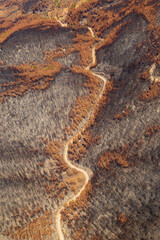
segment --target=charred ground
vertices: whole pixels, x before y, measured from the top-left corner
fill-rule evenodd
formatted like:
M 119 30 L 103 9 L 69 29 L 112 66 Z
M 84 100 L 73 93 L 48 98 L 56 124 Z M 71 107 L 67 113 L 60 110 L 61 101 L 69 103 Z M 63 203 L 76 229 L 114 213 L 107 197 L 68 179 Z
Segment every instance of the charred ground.
M 1 239 L 58 239 L 55 223 L 56 210 L 67 200 L 71 198 L 84 185 L 84 176 L 70 168 L 63 162 L 63 143 L 81 129 L 88 120 L 88 113 L 93 110 L 94 104 L 102 85 L 100 80 L 93 78 L 91 72 L 85 69 L 92 61 L 92 48 L 96 43 L 96 64 L 92 67 L 92 71 L 106 76 L 110 75 L 111 79 L 106 91 L 106 95 L 85 130 L 81 132 L 69 147 L 68 156 L 71 161 L 78 166 L 83 166 L 90 174 L 91 179 L 82 195 L 64 210 L 62 216 L 62 228 L 66 239 L 95 239 L 156 240 L 160 238 L 159 228 L 160 224 L 159 217 L 160 207 L 159 177 L 160 101 L 160 51 L 159 47 L 160 41 L 160 5 L 158 1 L 149 0 L 145 1 L 95 1 L 88 1 L 77 8 L 76 1 L 71 5 L 65 21 L 69 24 L 67 28 L 62 28 L 59 23 L 52 19 L 47 15 L 33 15 L 34 11 L 43 13 L 50 8 L 45 1 L 36 1 L 37 9 L 33 11 L 31 1 L 23 1 L 25 15 L 10 18 L 7 12 L 8 19 L 1 18 L 0 45 L 0 94 L 1 130 L 0 143 L 1 169 Z M 8 0 L 8 6 L 19 10 L 22 6 L 21 0 L 11 4 Z M 92 28 L 95 34 L 93 39 L 88 27 Z M 0 6 L 2 10 L 6 2 L 2 1 Z

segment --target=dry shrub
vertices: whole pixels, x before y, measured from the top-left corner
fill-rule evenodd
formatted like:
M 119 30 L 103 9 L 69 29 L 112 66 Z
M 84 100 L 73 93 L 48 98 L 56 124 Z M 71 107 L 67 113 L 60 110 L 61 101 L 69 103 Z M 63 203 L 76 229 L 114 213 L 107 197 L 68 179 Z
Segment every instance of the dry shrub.
M 73 27 L 77 29 L 80 25 L 80 21 L 84 18 L 88 19 L 87 20 L 87 24 L 92 27 L 97 35 L 101 35 L 103 31 L 107 29 L 113 25 L 114 24 L 119 22 L 123 19 L 128 15 L 132 13 L 142 14 L 145 16 L 149 23 L 150 27 L 150 29 L 155 27 L 156 14 L 158 7 L 158 2 L 154 2 L 151 0 L 146 1 L 140 0 L 132 0 L 127 3 L 123 2 L 121 4 L 117 12 L 115 7 L 108 9 L 105 7 L 98 9 L 99 5 L 100 7 L 102 3 L 102 1 L 95 0 L 95 1 L 85 3 L 79 7 L 75 9 L 70 9 L 67 19 L 68 24 Z
M 92 193 L 92 186 L 91 182 L 88 182 L 87 186 L 85 188 L 82 192 L 80 196 L 75 200 L 77 201 L 71 201 L 70 200 L 69 205 L 70 206 L 66 205 L 62 213 L 62 220 L 65 221 L 63 220 L 67 221 L 67 224 L 69 228 L 71 225 L 73 229 L 74 227 L 75 233 L 75 235 L 71 238 L 75 240 L 78 239 L 84 235 L 84 229 L 76 226 L 79 226 L 75 224 L 75 220 L 77 222 L 80 217 L 81 217 L 82 213 L 83 210 L 87 207 L 89 200 L 90 197 Z M 83 223 L 84 228 L 89 228 L 88 224 L 85 220 Z M 71 221 L 74 221 L 74 224 L 72 224 L 73 222 Z
M 125 168 L 129 167 L 129 163 L 127 161 L 128 157 L 127 150 L 128 146 L 125 146 L 120 149 L 116 151 L 112 151 L 112 152 L 107 150 L 107 151 L 104 152 L 103 155 L 100 156 L 98 162 L 98 166 L 102 168 L 105 168 L 106 170 L 110 170 L 111 165 L 114 161 L 115 162 L 119 165 Z
M 112 90 L 116 90 L 115 89 L 113 86 L 113 82 L 111 80 L 109 83 L 108 81 L 104 87 L 103 85 L 103 92 L 101 98 L 99 96 L 96 100 L 96 102 L 94 110 L 91 115 L 89 120 L 86 125 L 86 129 L 87 129 L 94 125 L 95 122 L 97 117 L 98 117 L 99 112 L 106 103 L 108 101 L 109 103 L 109 99 L 108 95 Z
M 67 169 L 66 172 L 68 176 L 72 176 L 73 172 L 71 169 Z
M 84 175 L 80 172 L 76 172 L 78 173 L 75 173 L 70 176 L 67 176 L 69 177 L 65 179 L 65 183 L 67 184 L 68 188 L 70 188 L 72 192 L 73 190 L 75 194 L 78 193 L 84 184 Z
M 148 71 L 144 71 L 141 75 L 142 76 L 140 76 L 142 80 L 146 80 L 149 79 L 150 75 Z
M 151 126 L 146 129 L 145 134 L 146 136 L 150 136 L 154 134 L 156 132 L 160 130 L 160 124 L 155 125 Z
M 30 65 L 26 64 L 25 63 L 19 66 L 13 66 L 12 68 L 14 72 L 14 74 L 17 80 L 10 83 L 4 83 L 0 85 L 5 88 L 4 89 L 0 94 L 0 98 L 1 102 L 3 101 L 4 97 L 11 96 L 13 97 L 17 95 L 22 96 L 26 91 L 31 90 L 43 90 L 50 86 L 50 82 L 54 80 L 54 76 L 61 71 L 62 67 L 62 64 L 55 61 L 54 58 L 54 54 L 53 56 L 48 53 L 46 53 L 46 64 L 34 64 Z
M 151 84 L 149 88 L 149 90 L 143 92 L 141 96 L 140 95 L 140 100 L 144 101 L 147 100 L 151 100 L 156 98 L 160 96 L 160 82 L 156 82 L 152 84 Z
M 131 0 L 126 5 L 126 1 L 122 2 L 118 5 L 108 9 L 108 8 L 104 6 L 100 8 L 102 1 L 95 0 L 91 2 L 87 2 L 80 6 L 74 9 L 70 9 L 67 19 L 69 26 L 76 29 L 80 27 L 81 23 L 81 20 L 86 19 L 86 23 L 84 25 L 92 27 L 93 30 L 96 36 L 102 36 L 107 29 L 110 32 L 106 36 L 104 41 L 100 42 L 99 43 L 96 48 L 97 49 L 110 44 L 116 39 L 121 31 L 123 26 L 124 26 L 130 22 L 130 20 L 123 23 L 122 22 L 126 17 L 132 14 L 136 14 L 140 16 L 144 16 L 148 22 L 148 29 L 152 38 L 148 38 L 148 43 L 154 46 L 157 41 L 156 47 L 159 46 L 160 26 L 157 26 L 156 23 L 157 12 L 159 8 L 160 4 L 156 1 L 149 0 L 145 1 L 141 0 Z M 158 58 L 158 60 L 153 54 L 152 48 L 150 48 L 150 52 L 147 53 L 147 58 L 150 58 L 151 62 L 155 61 L 160 65 L 160 53 Z M 159 54 L 160 52 L 160 47 L 159 49 Z M 150 39 L 152 39 L 150 43 Z M 118 8 L 118 12 L 117 9 L 115 9 Z
M 123 118 L 128 116 L 130 113 L 130 111 L 128 107 L 126 107 L 124 111 L 121 113 L 116 114 L 114 115 L 114 119 L 122 120 Z
M 44 215 L 39 217 L 38 219 L 35 219 L 31 222 L 24 228 L 17 227 L 12 231 L 8 231 L 3 234 L 7 236 L 8 236 L 12 239 L 17 240 L 29 240 L 27 239 L 36 240 L 40 240 L 44 238 L 46 236 L 51 236 L 54 231 L 51 226 L 53 222 L 53 217 L 51 212 L 47 212 L 47 210 Z
M 73 212 L 76 210 L 79 212 L 88 205 L 87 204 L 87 203 L 91 194 L 92 194 L 92 185 L 90 181 L 89 181 L 85 188 L 82 192 L 80 196 L 74 201 L 75 200 L 71 200 L 69 203 L 69 206 L 66 206 L 64 210 L 62 212 L 62 217 L 63 221 L 65 219 L 70 219 L 70 218 Z
M 87 82 L 83 85 L 88 88 L 89 88 L 90 92 L 90 94 L 86 96 L 77 98 L 75 106 L 72 109 L 70 114 L 70 118 L 72 122 L 69 127 L 64 128 L 66 134 L 71 135 L 73 134 L 73 131 L 77 130 L 80 123 L 81 123 L 82 119 L 86 118 L 88 114 L 88 111 L 91 110 L 91 113 L 88 121 L 83 129 L 85 132 L 91 126 L 93 125 L 95 120 L 98 115 L 99 112 L 102 107 L 106 102 L 108 99 L 108 93 L 114 89 L 113 86 L 113 82 L 107 82 L 105 86 L 102 87 L 101 82 L 101 81 L 98 77 L 94 76 L 90 70 L 84 70 L 83 68 L 79 67 L 73 67 L 72 70 L 75 73 L 80 73 L 86 76 L 87 78 Z M 99 95 L 101 91 L 102 95 Z
M 30 8 L 29 11 L 35 12 L 39 11 L 43 11 L 45 7 L 46 9 L 48 5 L 48 0 L 42 0 L 40 1 L 34 2 Z M 26 3 L 26 5 L 33 1 L 34 0 L 30 1 L 32 0 L 23 0 L 23 4 L 21 4 L 21 9 L 22 13 L 25 13 L 25 9 L 24 7 Z
M 99 145 L 100 141 L 100 136 L 96 136 L 92 138 L 92 142 L 97 145 Z
M 94 235 L 93 240 L 101 240 L 101 237 L 99 237 L 96 235 Z
M 119 222 L 124 224 L 125 223 L 127 222 L 127 218 L 123 213 L 118 215 L 118 220 Z
M 80 65 L 84 67 L 87 67 L 92 61 L 92 47 L 96 40 L 97 39 L 93 38 L 89 30 L 86 34 L 81 34 L 77 33 L 75 38 L 73 38 L 73 43 L 74 51 L 76 51 L 80 53 L 81 60 Z
M 0 33 L 0 43 L 4 42 L 9 36 L 15 32 L 20 31 L 27 29 L 39 28 L 41 30 L 48 29 L 46 28 L 50 28 L 54 31 L 53 32 L 57 30 L 60 26 L 60 25 L 56 20 L 52 19 L 42 19 L 37 15 L 31 14 L 27 14 L 29 15 L 22 15 L 18 17 L 15 19 L 8 19 L 10 20 L 3 19 L 1 19 L 5 21 L 2 21 Z
M 112 44 L 117 38 L 119 34 L 126 25 L 132 21 L 130 20 L 126 21 L 125 22 L 118 25 L 111 30 L 109 32 L 105 38 L 104 41 L 100 42 L 96 45 L 96 50 L 97 50 L 105 46 Z
M 20 6 L 21 5 L 20 1 L 21 2 L 20 0 L 7 0 L 9 1 L 6 0 L 5 3 L 5 7 L 7 7 L 11 6 L 16 5 Z
M 56 140 L 54 143 L 50 142 L 47 142 L 47 146 L 44 149 L 45 153 L 48 155 L 50 155 L 58 167 L 59 168 L 55 171 L 60 173 L 58 174 L 61 174 L 62 171 L 66 171 L 67 175 L 69 176 L 62 180 L 61 180 L 52 174 L 50 179 L 48 180 L 52 183 L 47 185 L 46 186 L 46 190 L 48 194 L 52 193 L 51 197 L 53 197 L 61 195 L 61 198 L 64 197 L 65 193 L 66 195 L 69 189 L 70 190 L 76 192 L 81 188 L 83 181 L 84 183 L 84 178 L 83 174 L 76 170 L 69 168 L 67 163 L 64 160 L 61 152 L 63 151 L 63 147 L 62 147 L 61 143 Z
M 75 73 L 79 73 L 85 75 L 87 78 L 87 82 L 83 85 L 88 88 L 89 88 L 90 93 L 87 95 L 83 97 L 78 97 L 76 101 L 75 106 L 72 108 L 70 113 L 69 116 L 71 123 L 69 127 L 67 127 L 64 129 L 66 134 L 71 135 L 73 134 L 73 131 L 78 130 L 78 127 L 82 120 L 86 118 L 88 114 L 88 112 L 93 106 L 94 108 L 95 101 L 100 88 L 101 84 L 100 80 L 93 76 L 92 72 L 89 70 L 84 70 L 83 68 L 79 67 L 74 67 L 70 70 Z
M 50 142 L 48 142 L 46 147 L 44 149 L 45 154 L 50 155 L 54 161 L 57 161 L 57 165 L 59 165 L 59 166 L 62 170 L 66 170 L 68 167 L 67 163 L 64 162 L 63 157 L 61 151 L 61 146 L 62 146 L 57 140 L 56 143 Z
M 73 144 L 70 144 L 68 150 L 68 158 L 73 161 L 77 161 L 79 160 L 86 154 L 87 150 L 87 149 L 91 143 L 91 140 L 92 138 L 89 132 L 90 131 L 85 131 L 87 132 L 82 132 L 80 135 L 79 133 L 80 137 L 81 138 L 75 137 L 74 136 L 74 140 Z
M 70 9 L 68 13 L 68 15 L 66 19 L 67 24 L 73 28 L 77 28 L 76 29 L 80 27 L 80 21 L 84 15 L 84 13 L 93 8 L 97 6 L 99 0 L 94 0 L 91 2 L 87 2 L 80 6 L 76 8 Z
M 62 47 L 60 46 L 58 47 L 51 52 L 52 51 L 46 51 L 45 54 L 45 58 L 48 63 L 49 64 L 52 60 L 53 62 L 53 58 L 55 60 L 56 58 L 60 58 L 66 56 L 71 53 L 75 51 L 74 47 L 72 46 L 64 46 Z

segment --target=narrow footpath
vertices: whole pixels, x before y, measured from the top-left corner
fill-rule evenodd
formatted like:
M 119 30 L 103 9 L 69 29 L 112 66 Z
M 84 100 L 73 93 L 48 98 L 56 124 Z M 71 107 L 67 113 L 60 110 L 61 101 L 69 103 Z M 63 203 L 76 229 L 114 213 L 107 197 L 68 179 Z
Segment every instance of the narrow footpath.
M 64 205 L 70 205 L 68 204 L 72 201 L 75 201 L 81 194 L 82 192 L 85 188 L 89 181 L 89 176 L 87 172 L 87 171 L 72 164 L 68 158 L 68 146 L 73 143 L 73 139 L 85 128 L 85 126 L 69 140 L 67 142 L 64 147 L 64 155 L 63 153 L 64 160 L 68 165 L 70 167 L 80 172 L 84 175 L 85 179 L 85 182 L 83 186 L 77 194 L 72 198 L 68 201 L 63 203 L 63 204 L 59 209 L 56 218 L 56 226 L 59 238 L 59 240 L 64 240 L 64 237 L 61 224 L 61 213 L 64 209 Z M 97 73 L 92 72 L 92 74 L 103 81 L 103 86 L 101 91 L 99 95 L 96 100 L 93 111 L 91 112 L 90 117 L 94 114 L 94 110 L 99 103 L 102 97 L 105 90 L 106 84 L 109 80 L 102 76 Z M 87 65 L 86 70 L 90 70 L 92 64 L 95 64 L 96 60 L 96 56 L 95 45 L 92 49 L 92 62 L 88 67 Z M 88 29 L 93 37 L 95 37 L 93 30 L 89 27 L 88 28 Z M 62 27 L 67 27 L 67 24 L 63 24 L 58 20 Z M 102 39 L 101 41 L 103 41 Z

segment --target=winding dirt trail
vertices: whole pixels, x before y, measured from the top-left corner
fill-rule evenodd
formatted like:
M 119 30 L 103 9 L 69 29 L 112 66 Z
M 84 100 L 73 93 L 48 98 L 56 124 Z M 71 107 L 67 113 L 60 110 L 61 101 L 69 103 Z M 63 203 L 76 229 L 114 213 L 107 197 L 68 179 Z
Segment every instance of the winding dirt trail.
M 72 201 L 75 201 L 81 194 L 82 192 L 85 188 L 89 181 L 89 175 L 85 170 L 74 165 L 68 160 L 68 145 L 72 143 L 74 138 L 84 129 L 86 124 L 85 124 L 83 128 L 75 135 L 69 140 L 67 142 L 64 147 L 64 155 L 63 153 L 64 160 L 71 168 L 75 169 L 83 174 L 85 178 L 85 182 L 83 186 L 77 194 L 72 198 L 68 201 L 63 203 L 63 204 L 59 209 L 56 218 L 56 226 L 59 238 L 59 240 L 64 240 L 64 236 L 62 231 L 61 220 L 61 211 L 64 210 L 64 205 L 70 205 L 68 204 Z M 103 81 L 103 86 L 99 95 L 96 100 L 95 104 L 93 105 L 95 106 L 93 110 L 90 115 L 89 119 L 91 118 L 94 113 L 94 110 L 97 105 L 98 105 L 103 95 L 106 85 L 106 83 L 109 81 L 105 77 L 93 72 L 92 73 L 92 74 Z M 95 45 L 92 49 L 92 63 L 84 69 L 89 70 L 90 70 L 91 66 L 95 64 L 96 60 L 96 54 Z M 91 33 L 92 37 L 96 37 L 95 36 L 93 31 L 89 26 L 88 29 Z M 58 20 L 62 27 L 67 27 L 67 24 L 63 24 Z

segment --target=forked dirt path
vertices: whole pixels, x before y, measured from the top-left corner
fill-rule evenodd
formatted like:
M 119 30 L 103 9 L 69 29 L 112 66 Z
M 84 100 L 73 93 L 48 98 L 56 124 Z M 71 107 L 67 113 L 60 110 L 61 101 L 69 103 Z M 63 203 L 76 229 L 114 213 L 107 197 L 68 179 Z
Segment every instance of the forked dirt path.
M 59 240 L 64 240 L 64 236 L 62 231 L 61 220 L 61 213 L 63 209 L 64 211 L 64 205 L 70 205 L 68 204 L 72 201 L 75 201 L 81 194 L 82 192 L 85 188 L 89 181 L 89 174 L 85 170 L 74 165 L 68 159 L 68 145 L 72 143 L 74 138 L 85 128 L 85 126 L 69 140 L 67 142 L 64 147 L 64 155 L 63 153 L 64 160 L 71 168 L 75 169 L 83 174 L 85 178 L 85 182 L 83 186 L 77 194 L 72 198 L 68 201 L 64 203 L 63 204 L 59 209 L 56 218 L 56 226 L 59 238 Z M 99 104 L 99 102 L 101 99 L 105 90 L 106 84 L 109 81 L 106 78 L 96 73 L 91 72 L 93 73 L 92 74 L 103 81 L 103 86 L 99 95 L 96 100 L 95 104 L 93 105 L 95 106 L 94 108 L 90 115 L 89 119 L 91 118 L 94 113 L 94 111 L 95 107 Z M 96 60 L 96 56 L 95 45 L 92 49 L 92 62 L 88 67 L 87 65 L 86 70 L 90 70 L 92 64 L 95 64 Z M 88 29 L 91 33 L 92 37 L 94 37 L 95 36 L 93 31 L 89 26 Z M 63 24 L 58 20 L 62 27 L 67 27 L 67 24 Z

